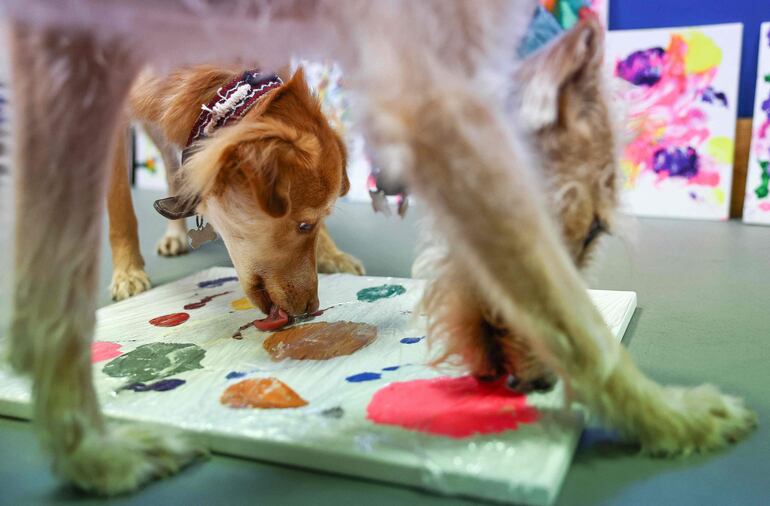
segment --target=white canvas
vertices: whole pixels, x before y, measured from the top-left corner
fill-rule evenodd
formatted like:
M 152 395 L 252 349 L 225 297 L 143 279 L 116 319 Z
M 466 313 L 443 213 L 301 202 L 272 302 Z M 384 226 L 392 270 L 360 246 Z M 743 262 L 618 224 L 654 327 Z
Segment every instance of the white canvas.
M 613 91 L 625 114 L 626 138 L 621 160 L 625 181 L 622 197 L 622 208 L 627 212 L 643 216 L 649 216 L 724 220 L 728 217 L 732 174 L 742 28 L 741 23 L 698 27 L 613 31 L 608 33 L 606 62 L 613 79 Z
M 444 377 L 450 381 L 463 373 L 445 368 L 435 369 L 425 365 L 428 355 L 423 318 L 410 314 L 421 294 L 422 281 L 342 275 L 320 276 L 319 294 L 322 307 L 334 306 L 314 321 L 355 321 L 376 325 L 380 333 L 375 341 L 353 354 L 324 361 L 292 360 L 273 362 L 261 345 L 267 334 L 248 328 L 240 341 L 231 337 L 239 325 L 262 316 L 257 309 L 239 309 L 243 295 L 232 268 L 213 268 L 99 310 L 95 341 L 94 373 L 98 394 L 106 413 L 112 418 L 165 425 L 190 433 L 217 452 L 272 461 L 418 487 L 443 493 L 529 504 L 551 504 L 557 496 L 575 448 L 582 424 L 578 410 L 564 411 L 561 385 L 549 393 L 515 397 L 508 391 L 505 398 L 518 398 L 517 408 L 492 414 L 507 421 L 518 420 L 518 426 L 499 432 L 457 438 L 414 431 L 392 425 L 377 424 L 366 418 L 374 396 L 403 382 Z M 169 375 L 184 383 L 166 392 L 121 390 L 128 380 L 105 375 L 105 367 L 143 345 L 157 342 L 195 345 L 205 352 L 199 368 Z M 307 406 L 289 409 L 235 409 L 221 404 L 219 398 L 228 387 L 242 380 L 277 377 L 308 402 Z M 617 337 L 623 336 L 637 302 L 633 292 L 590 291 L 592 298 Z M 29 383 L 0 370 L 0 414 L 25 417 L 29 415 Z M 162 328 L 147 324 L 151 318 L 182 311 L 184 305 L 224 292 L 203 307 L 187 310 L 190 318 L 179 326 Z M 358 290 L 384 285 L 404 287 L 405 293 L 368 303 L 357 298 Z M 201 287 L 199 282 L 224 279 L 213 286 Z M 369 381 L 350 381 L 368 372 Z M 538 417 L 525 420 L 522 414 L 534 412 Z
M 765 22 L 760 27 L 759 51 L 753 120 L 753 129 L 749 160 L 743 215 L 744 222 L 755 224 L 770 224 L 770 198 L 768 194 L 770 177 L 770 22 Z

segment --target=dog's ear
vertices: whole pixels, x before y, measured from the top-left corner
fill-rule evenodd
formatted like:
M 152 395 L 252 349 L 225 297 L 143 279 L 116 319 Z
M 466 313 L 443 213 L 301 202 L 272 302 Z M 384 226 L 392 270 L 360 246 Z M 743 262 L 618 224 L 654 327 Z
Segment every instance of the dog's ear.
M 536 131 L 552 125 L 562 120 L 560 116 L 565 106 L 566 93 L 572 88 L 579 87 L 596 89 L 596 80 L 601 79 L 604 50 L 604 29 L 597 17 L 589 16 L 581 21 L 557 40 L 525 59 L 516 73 L 516 78 L 520 87 L 520 117 L 525 128 L 531 131 Z
M 290 188 L 292 175 L 298 169 L 306 169 L 316 165 L 322 149 L 316 136 L 307 132 L 301 132 L 294 127 L 275 119 L 266 118 L 258 122 L 242 123 L 223 129 L 217 133 L 185 163 L 186 182 L 190 193 L 197 191 L 202 197 L 220 192 L 227 186 L 242 184 L 250 189 L 259 206 L 271 217 L 285 216 L 290 210 Z
M 335 133 L 334 136 L 336 142 L 338 146 L 341 158 L 342 172 L 341 187 L 339 196 L 345 196 L 349 192 L 350 188 L 350 183 L 348 175 L 347 166 L 347 150 L 345 144 L 343 140 L 339 134 Z

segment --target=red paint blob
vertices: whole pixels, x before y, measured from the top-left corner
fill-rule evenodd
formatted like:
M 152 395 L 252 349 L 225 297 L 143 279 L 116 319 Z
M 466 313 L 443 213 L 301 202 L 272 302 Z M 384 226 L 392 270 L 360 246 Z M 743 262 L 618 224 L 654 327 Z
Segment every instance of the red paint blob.
M 367 418 L 375 423 L 398 426 L 411 430 L 456 438 L 463 438 L 478 434 L 488 434 L 517 429 L 520 423 L 533 423 L 539 419 L 538 411 L 527 403 L 526 395 L 515 393 L 507 389 L 504 382 L 486 383 L 469 376 L 455 378 L 442 378 L 393 383 L 377 391 L 372 398 L 367 408 Z
M 121 344 L 110 342 L 93 342 L 91 349 L 91 357 L 92 363 L 96 363 L 111 359 L 121 355 L 122 353 L 120 350 Z
M 222 296 L 233 292 L 229 291 L 205 297 L 198 302 L 188 304 L 184 306 L 183 305 L 183 309 L 188 310 L 197 309 L 205 306 L 205 305 L 216 297 Z
M 190 315 L 184 312 L 174 313 L 166 315 L 160 316 L 150 320 L 149 323 L 155 326 L 164 327 L 171 327 L 179 325 L 185 322 L 189 319 Z

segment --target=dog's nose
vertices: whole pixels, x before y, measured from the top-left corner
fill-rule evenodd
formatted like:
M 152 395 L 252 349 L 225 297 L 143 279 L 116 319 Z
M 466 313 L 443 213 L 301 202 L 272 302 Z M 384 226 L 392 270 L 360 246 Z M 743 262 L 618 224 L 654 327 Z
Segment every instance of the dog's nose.
M 316 312 L 319 308 L 320 305 L 319 300 L 317 296 L 315 296 L 309 301 L 308 302 L 305 311 L 306 314 L 312 313 Z

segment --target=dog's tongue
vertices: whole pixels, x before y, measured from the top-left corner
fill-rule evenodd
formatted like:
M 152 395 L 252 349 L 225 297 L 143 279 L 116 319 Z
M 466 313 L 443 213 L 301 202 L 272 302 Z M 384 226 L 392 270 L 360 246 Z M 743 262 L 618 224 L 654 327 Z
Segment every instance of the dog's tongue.
M 289 315 L 282 309 L 275 305 L 273 305 L 268 316 L 261 320 L 254 321 L 254 327 L 261 331 L 269 331 L 276 330 L 288 324 L 290 320 Z

